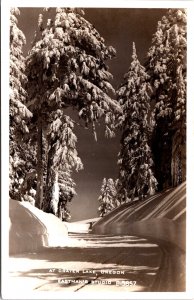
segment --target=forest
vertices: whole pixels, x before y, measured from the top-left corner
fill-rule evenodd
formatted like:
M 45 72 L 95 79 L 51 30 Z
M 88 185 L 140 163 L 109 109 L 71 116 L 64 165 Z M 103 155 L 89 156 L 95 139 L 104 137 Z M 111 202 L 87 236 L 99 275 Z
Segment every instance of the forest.
M 81 125 L 81 131 L 91 127 L 94 140 L 98 143 L 96 124 L 103 123 L 107 142 L 117 134 L 120 140 L 120 148 L 117 158 L 118 178 L 103 178 L 98 200 L 99 204 L 98 215 L 103 216 L 115 208 L 127 202 L 138 200 L 142 201 L 147 197 L 167 188 L 177 186 L 186 180 L 186 96 L 187 18 L 185 9 L 168 9 L 163 17 L 159 20 L 143 65 L 139 61 L 134 41 L 129 41 L 132 47 L 132 56 L 118 88 L 113 85 L 113 76 L 109 70 L 108 62 L 117 56 L 117 49 L 108 44 L 92 24 L 86 20 L 84 9 L 78 8 L 44 8 L 38 18 L 36 31 L 27 56 L 23 56 L 23 48 L 27 40 L 18 25 L 20 11 L 17 7 L 10 10 L 10 70 L 9 117 L 10 121 L 9 132 L 9 192 L 11 200 L 28 201 L 45 212 L 54 214 L 62 220 L 70 220 L 71 214 L 68 205 L 76 195 L 76 183 L 73 174 L 85 168 L 76 146 L 78 141 L 74 128 Z M 75 120 L 68 113 L 70 107 L 75 111 L 79 121 Z M 45 19 L 45 13 L 52 9 L 52 19 Z

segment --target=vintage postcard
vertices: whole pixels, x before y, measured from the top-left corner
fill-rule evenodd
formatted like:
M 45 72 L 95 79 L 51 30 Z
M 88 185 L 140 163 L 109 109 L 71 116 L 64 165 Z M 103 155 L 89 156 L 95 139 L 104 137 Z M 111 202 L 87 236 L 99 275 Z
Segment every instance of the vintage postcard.
M 192 1 L 100 1 L 96 3 L 89 1 L 36 1 L 11 0 L 2 2 L 2 55 L 1 59 L 2 83 L 2 171 L 2 299 L 194 299 L 194 292 L 192 280 L 193 268 L 193 190 L 192 173 L 194 167 L 193 156 L 194 139 L 193 104 L 193 60 L 194 10 Z

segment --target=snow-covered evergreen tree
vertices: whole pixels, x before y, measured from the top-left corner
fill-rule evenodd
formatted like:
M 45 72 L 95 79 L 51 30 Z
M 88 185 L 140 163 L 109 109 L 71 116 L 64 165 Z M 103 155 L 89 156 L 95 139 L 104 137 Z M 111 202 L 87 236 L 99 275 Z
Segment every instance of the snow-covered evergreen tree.
M 155 119 L 156 123 L 155 130 L 155 137 L 153 143 L 153 150 L 155 155 L 156 173 L 159 183 L 159 188 L 161 189 L 172 184 L 176 185 L 185 180 L 186 174 L 186 86 L 186 49 L 187 45 L 186 38 L 186 13 L 184 9 L 169 9 L 167 13 L 158 24 L 157 30 L 153 37 L 152 44 L 148 53 L 148 70 L 151 77 L 153 88 L 153 95 L 152 97 L 155 102 Z
M 70 201 L 75 194 L 74 188 L 74 184 L 71 178 L 70 174 L 72 170 L 80 171 L 83 167 L 82 163 L 79 157 L 77 152 L 76 147 L 77 138 L 73 132 L 74 124 L 71 118 L 65 115 L 63 111 L 59 109 L 55 112 L 51 113 L 51 120 L 49 130 L 47 135 L 48 147 L 48 153 L 46 187 L 47 189 L 44 204 L 44 210 L 48 212 L 53 212 L 56 216 L 58 212 L 59 196 L 60 191 L 59 184 L 59 173 L 67 174 L 64 179 L 66 182 L 66 191 L 64 184 L 62 189 L 64 194 L 66 192 L 66 196 L 64 202 Z M 71 199 L 69 200 L 70 193 L 72 194 Z M 68 190 L 72 188 L 72 191 Z M 69 179 L 67 178 L 69 174 Z
M 25 43 L 25 37 L 22 31 L 18 28 L 17 24 L 18 22 L 17 17 L 20 13 L 19 8 L 12 8 L 10 12 L 10 75 L 9 79 L 10 91 L 9 95 L 10 99 L 10 110 L 9 114 L 10 120 L 10 137 L 9 141 L 10 151 L 10 196 L 13 198 L 18 198 L 18 194 L 22 183 L 24 179 L 26 171 L 26 163 L 25 156 L 28 156 L 29 152 L 28 146 L 26 144 L 26 140 L 24 143 L 24 134 L 29 133 L 28 126 L 28 122 L 32 115 L 25 105 L 26 101 L 26 92 L 25 87 L 27 79 L 25 72 L 25 60 L 23 56 L 22 48 Z
M 101 193 L 98 199 L 100 205 L 98 209 L 100 216 L 102 217 L 112 210 L 117 206 L 116 199 L 116 189 L 114 180 L 111 178 L 108 179 L 104 178 L 102 183 L 101 192 Z
M 42 168 L 41 162 L 43 158 L 41 152 L 42 137 L 45 133 L 44 127 L 48 122 L 50 113 L 59 109 L 64 109 L 70 106 L 78 109 L 79 117 L 84 120 L 86 126 L 92 124 L 93 131 L 96 139 L 95 124 L 101 116 L 105 116 L 106 136 L 113 136 L 115 112 L 121 110 L 116 102 L 109 97 L 109 93 L 114 93 L 114 90 L 110 83 L 111 75 L 106 64 L 106 60 L 112 58 L 115 54 L 115 50 L 111 47 L 105 45 L 104 40 L 93 26 L 83 18 L 84 13 L 81 9 L 65 8 L 56 8 L 56 15 L 54 20 L 48 19 L 45 29 L 43 27 L 43 23 L 42 14 L 39 18 L 39 23 L 40 33 L 27 59 L 27 71 L 29 83 L 28 87 L 29 99 L 28 105 L 32 110 L 36 117 L 36 121 L 38 125 L 38 153 L 37 151 L 38 174 L 40 185 L 37 192 L 37 206 L 41 207 L 41 191 L 43 191 Z
M 121 203 L 133 200 L 135 196 L 142 200 L 147 195 L 152 195 L 156 189 L 156 180 L 153 174 L 152 168 L 153 166 L 152 156 L 149 144 L 151 125 L 151 120 L 149 120 L 151 87 L 149 83 L 149 77 L 144 68 L 140 63 L 137 56 L 134 42 L 133 45 L 132 61 L 128 72 L 124 76 L 124 80 L 117 92 L 118 100 L 124 113 L 118 118 L 118 125 L 122 132 L 121 143 L 121 148 L 118 156 L 119 174 L 117 188 L 118 191 L 117 198 Z
M 60 171 L 59 174 L 59 191 L 60 189 L 59 196 L 58 213 L 58 217 L 63 221 L 69 221 L 71 218 L 70 212 L 67 207 L 68 203 L 72 201 L 73 198 L 76 194 L 75 187 L 75 183 L 72 178 L 71 171 L 67 170 L 65 171 Z

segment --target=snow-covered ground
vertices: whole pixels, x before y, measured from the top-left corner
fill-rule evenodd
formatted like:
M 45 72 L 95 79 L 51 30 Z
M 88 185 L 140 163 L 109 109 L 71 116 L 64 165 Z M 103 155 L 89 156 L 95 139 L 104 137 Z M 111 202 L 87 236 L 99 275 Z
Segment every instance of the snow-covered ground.
M 102 218 L 98 217 L 99 218 L 95 218 L 78 221 L 72 222 L 64 222 L 67 228 L 68 228 L 68 232 L 81 233 L 86 233 L 90 231 L 92 226 L 92 224 L 96 223 L 96 222 Z
M 71 222 L 64 222 L 64 223 L 67 227 L 68 228 L 68 232 L 85 232 L 85 233 L 89 232 L 90 224 L 86 223 L 73 222 L 69 223 Z
M 160 238 L 174 243 L 180 247 L 185 248 L 185 230 L 186 208 L 186 184 L 185 182 L 176 188 L 168 190 L 150 197 L 146 200 L 142 201 L 137 201 L 125 204 L 116 209 L 108 214 L 93 226 L 92 233 L 99 234 L 135 234 L 147 236 L 147 237 Z
M 12 295 L 21 294 L 21 299 L 33 291 L 35 296 L 37 292 L 59 292 L 63 293 L 74 292 L 120 292 L 145 291 L 152 286 L 161 262 L 161 251 L 158 245 L 145 239 L 134 236 L 101 236 L 89 234 L 70 234 L 68 247 L 56 247 L 46 248 L 40 252 L 36 252 L 23 255 L 17 255 L 10 257 L 10 265 L 9 270 L 10 274 L 9 281 L 12 287 Z M 57 293 L 54 298 L 58 297 Z
M 61 222 L 58 218 L 51 214 L 45 213 L 27 202 L 10 201 L 10 254 L 31 251 L 35 251 L 44 246 L 52 247 L 59 246 L 63 247 L 71 245 L 72 241 L 68 239 L 68 232 L 87 233 L 91 227 L 91 223 L 95 223 L 91 233 L 100 234 L 111 234 L 124 235 L 135 234 L 164 239 L 175 243 L 179 246 L 184 247 L 185 237 L 185 230 L 186 192 L 186 183 L 184 183 L 176 188 L 153 196 L 144 201 L 137 201 L 123 205 L 98 221 L 97 219 L 92 219 L 69 223 L 65 222 Z M 80 240 L 75 246 L 84 246 Z
M 46 213 L 30 204 L 29 202 L 21 202 L 10 200 L 10 225 L 9 246 L 11 254 L 18 253 L 28 252 L 32 252 L 37 250 L 44 246 L 64 246 L 67 244 L 68 236 L 68 232 L 67 228 L 64 223 L 59 220 L 58 218 L 51 214 Z
M 10 244 L 14 250 L 9 261 L 9 280 L 14 292 L 20 293 L 23 300 L 31 292 L 81 292 L 109 292 L 154 291 L 158 291 L 157 283 L 158 277 L 162 283 L 159 288 L 169 292 L 177 289 L 184 290 L 184 251 L 166 242 L 170 241 L 181 247 L 181 238 L 183 238 L 185 207 L 185 183 L 177 188 L 149 198 L 145 201 L 125 204 L 100 220 L 94 225 L 94 234 L 76 233 L 67 235 L 67 229 L 64 223 L 54 216 L 43 212 L 26 202 L 11 201 L 10 208 L 10 218 L 11 222 L 10 233 Z M 88 224 L 88 219 L 81 222 L 70 223 L 78 231 Z M 164 266 L 164 276 L 160 276 L 163 272 L 162 266 L 164 258 L 167 262 Z M 172 268 L 178 275 L 178 280 L 172 272 Z M 173 264 L 169 263 L 170 258 L 174 258 Z M 128 285 L 131 281 L 135 285 Z

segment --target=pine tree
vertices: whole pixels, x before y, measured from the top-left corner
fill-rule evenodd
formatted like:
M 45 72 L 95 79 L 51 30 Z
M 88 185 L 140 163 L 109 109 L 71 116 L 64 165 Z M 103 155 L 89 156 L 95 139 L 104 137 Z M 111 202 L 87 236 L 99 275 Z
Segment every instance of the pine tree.
M 149 77 L 145 71 L 145 69 L 140 63 L 137 56 L 134 42 L 133 44 L 132 61 L 128 72 L 124 76 L 124 80 L 117 92 L 118 100 L 122 108 L 123 112 L 118 121 L 118 127 L 122 130 L 121 144 L 121 148 L 118 156 L 119 173 L 117 189 L 118 189 L 117 199 L 122 203 L 132 200 L 136 197 L 143 199 L 146 195 L 150 195 L 154 193 L 156 188 L 156 180 L 152 171 L 153 164 L 151 151 L 149 145 L 151 125 L 151 121 L 149 120 L 151 87 L 149 83 Z
M 111 178 L 108 179 L 104 178 L 102 184 L 101 190 L 101 194 L 98 199 L 100 203 L 100 205 L 98 209 L 100 216 L 102 217 L 112 210 L 117 206 L 116 199 L 116 192 L 115 183 L 113 179 Z
M 10 99 L 10 110 L 9 114 L 10 120 L 9 144 L 10 148 L 10 194 L 11 198 L 19 199 L 20 195 L 19 190 L 28 169 L 27 162 L 24 158 L 29 156 L 30 154 L 29 148 L 25 139 L 25 135 L 29 132 L 28 126 L 28 122 L 32 116 L 31 112 L 27 108 L 25 104 L 27 95 L 25 89 L 27 78 L 25 74 L 25 60 L 23 56 L 22 48 L 25 43 L 25 37 L 22 31 L 18 28 L 17 24 L 18 22 L 17 17 L 20 13 L 19 8 L 12 8 L 10 12 L 10 75 L 9 79 L 10 91 L 9 95 Z
M 184 9 L 170 9 L 158 24 L 157 31 L 153 37 L 152 44 L 148 53 L 148 70 L 151 77 L 153 87 L 153 99 L 155 103 L 155 112 L 154 110 L 156 124 L 155 129 L 155 137 L 153 141 L 153 150 L 155 155 L 156 173 L 159 183 L 159 188 L 162 189 L 167 186 L 176 185 L 185 180 L 186 174 L 186 46 L 186 13 Z
M 111 59 L 115 55 L 115 51 L 112 47 L 108 47 L 104 44 L 104 40 L 93 26 L 83 18 L 84 11 L 77 9 L 57 8 L 56 13 L 55 20 L 48 19 L 45 30 L 43 27 L 43 20 L 41 15 L 39 19 L 39 23 L 40 33 L 27 59 L 27 71 L 29 83 L 28 90 L 30 98 L 28 104 L 31 108 L 36 118 L 34 118 L 38 125 L 38 143 L 37 160 L 38 178 L 39 186 L 37 192 L 37 197 L 36 206 L 40 207 L 43 195 L 43 168 L 42 163 L 43 157 L 41 152 L 42 146 L 42 137 L 46 135 L 48 121 L 51 112 L 57 111 L 58 109 L 63 110 L 68 107 L 73 107 L 78 110 L 79 117 L 85 122 L 86 127 L 91 124 L 96 139 L 95 124 L 101 116 L 105 116 L 106 136 L 113 136 L 114 112 L 121 110 L 116 102 L 109 97 L 109 93 L 113 93 L 114 90 L 110 83 L 111 76 L 105 63 L 107 59 Z

